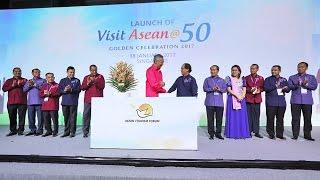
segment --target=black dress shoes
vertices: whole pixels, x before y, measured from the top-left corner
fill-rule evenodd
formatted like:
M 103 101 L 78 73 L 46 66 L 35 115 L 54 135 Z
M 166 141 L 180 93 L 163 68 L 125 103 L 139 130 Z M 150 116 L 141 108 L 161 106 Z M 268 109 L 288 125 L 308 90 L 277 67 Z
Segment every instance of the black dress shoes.
M 278 138 L 284 140 L 286 140 L 286 138 L 282 136 L 275 136 Z
M 75 134 L 73 133 L 71 133 L 69 137 L 71 138 L 75 137 Z
M 86 138 L 88 137 L 88 134 L 84 134 L 83 137 Z
M 19 133 L 18 131 L 18 136 L 22 136 L 23 134 L 23 132 L 21 130 Z
M 59 136 L 63 138 L 69 136 L 69 134 L 68 133 L 65 133 L 61 136 Z
M 267 136 L 270 138 L 268 139 L 275 139 L 275 137 L 276 136 L 272 135 Z
M 15 132 L 11 132 L 6 135 L 7 137 L 12 136 L 18 134 Z
M 219 139 L 224 140 L 224 138 L 220 135 L 222 134 L 218 134 L 214 136 L 217 137 Z
M 304 137 L 304 139 L 311 141 L 315 141 L 315 139 L 314 139 L 310 136 L 308 137 Z
M 35 135 L 35 132 L 29 131 L 31 132 L 29 132 L 24 136 L 28 136 Z
M 264 137 L 259 134 L 259 133 L 255 133 L 255 137 L 262 138 Z
M 43 132 L 37 132 L 33 135 L 38 136 L 39 136 L 43 134 Z
M 46 133 L 42 135 L 42 137 L 46 137 L 52 135 L 52 133 L 48 132 L 46 132 Z
M 290 139 L 296 140 L 299 138 L 297 137 L 293 137 Z

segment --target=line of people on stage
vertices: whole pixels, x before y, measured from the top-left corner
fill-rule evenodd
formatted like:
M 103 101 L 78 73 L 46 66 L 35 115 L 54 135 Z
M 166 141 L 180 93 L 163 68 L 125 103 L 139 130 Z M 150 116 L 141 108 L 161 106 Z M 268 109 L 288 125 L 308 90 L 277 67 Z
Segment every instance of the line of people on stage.
M 219 139 L 225 139 L 221 134 L 222 130 L 222 121 L 224 113 L 224 105 L 223 94 L 227 92 L 226 111 L 226 118 L 224 135 L 228 138 L 240 139 L 249 138 L 253 135 L 259 138 L 263 138 L 260 133 L 260 109 L 262 101 L 261 93 L 265 92 L 266 115 L 267 119 L 266 130 L 270 139 L 286 139 L 283 135 L 284 129 L 284 116 L 287 104 L 285 98 L 285 94 L 291 92 L 291 99 L 292 131 L 294 140 L 298 139 L 300 128 L 301 113 L 303 114 L 304 122 L 304 138 L 313 142 L 314 140 L 311 135 L 312 125 L 311 121 L 313 100 L 312 91 L 316 90 L 318 85 L 314 75 L 307 74 L 308 63 L 304 62 L 300 62 L 297 67 L 298 74 L 291 75 L 288 80 L 280 75 L 281 70 L 281 66 L 275 64 L 271 69 L 271 75 L 265 79 L 260 75 L 258 75 L 259 64 L 252 64 L 250 68 L 250 75 L 243 77 L 241 74 L 241 68 L 237 65 L 232 66 L 231 71 L 231 75 L 224 79 L 219 76 L 219 65 L 214 65 L 210 67 L 211 76 L 206 78 L 203 84 L 203 90 L 206 94 L 205 103 L 207 116 L 208 132 L 211 140 L 215 137 Z M 177 89 L 177 97 L 197 96 L 198 92 L 198 87 L 195 78 L 190 75 L 192 69 L 190 64 L 184 63 L 181 68 L 181 72 L 182 76 L 178 77 L 174 83 L 167 92 L 164 88 L 165 84 L 162 77 L 161 67 L 163 66 L 164 60 L 162 55 L 158 54 L 154 56 L 154 64 L 146 71 L 146 97 L 157 97 L 161 93 L 171 93 Z M 276 131 L 275 128 L 275 121 L 276 123 Z
M 283 121 L 286 108 L 285 94 L 291 92 L 291 98 L 290 102 L 291 106 L 293 140 L 299 137 L 301 113 L 303 114 L 304 122 L 304 138 L 313 141 L 311 134 L 312 126 L 311 120 L 313 100 L 312 91 L 316 90 L 318 85 L 315 76 L 306 73 L 309 65 L 305 62 L 300 62 L 297 67 L 298 73 L 289 77 L 289 79 L 280 76 L 281 68 L 279 65 L 274 65 L 271 70 L 271 76 L 265 79 L 258 74 L 259 66 L 253 63 L 250 68 L 251 74 L 245 77 L 241 76 L 241 68 L 237 65 L 232 66 L 231 71 L 231 75 L 224 79 L 219 76 L 219 65 L 214 65 L 210 67 L 211 76 L 206 78 L 203 84 L 203 90 L 206 94 L 204 105 L 206 106 L 209 138 L 211 139 L 215 138 L 224 139 L 221 134 L 222 130 L 222 121 L 224 113 L 224 105 L 223 94 L 227 92 L 226 115 L 226 121 L 224 133 L 225 137 L 238 139 L 249 138 L 253 135 L 259 138 L 264 138 L 259 134 L 260 124 L 260 109 L 262 101 L 261 93 L 265 92 L 267 124 L 267 132 L 270 139 L 286 139 L 283 135 L 284 127 Z M 32 72 L 33 79 L 27 80 L 21 76 L 21 69 L 17 67 L 13 69 L 13 78 L 6 80 L 2 88 L 4 92 L 8 92 L 8 99 L 7 106 L 10 122 L 10 132 L 6 136 L 11 136 L 16 134 L 23 135 L 24 129 L 26 112 L 28 112 L 29 127 L 30 131 L 26 135 L 58 136 L 58 124 L 59 98 L 62 97 L 61 103 L 65 126 L 63 135 L 60 137 L 74 137 L 76 132 L 76 128 L 79 93 L 85 90 L 83 117 L 83 137 L 88 137 L 90 127 L 91 115 L 91 97 L 103 97 L 103 91 L 105 87 L 105 80 L 103 76 L 97 72 L 97 66 L 91 65 L 89 68 L 90 74 L 84 77 L 82 83 L 75 76 L 75 68 L 70 65 L 67 69 L 67 77 L 60 80 L 59 84 L 55 82 L 55 78 L 53 73 L 46 73 L 46 79 L 40 78 L 40 69 L 33 69 Z M 165 84 L 162 77 L 161 67 L 163 66 L 164 60 L 162 55 L 158 54 L 154 56 L 152 66 L 146 70 L 146 97 L 156 97 L 161 93 L 170 93 L 177 91 L 177 97 L 198 96 L 198 86 L 195 78 L 189 74 L 192 70 L 190 64 L 184 63 L 181 68 L 181 72 L 182 76 L 178 77 L 174 83 L 167 92 L 164 88 Z M 276 118 L 276 130 L 273 129 Z M 17 116 L 19 120 L 18 129 L 17 126 Z M 46 131 L 43 134 L 43 125 Z M 36 127 L 36 116 L 38 123 Z
M 10 132 L 6 136 L 23 135 L 24 131 L 26 111 L 28 113 L 29 127 L 30 131 L 25 135 L 28 136 L 32 135 L 45 137 L 51 135 L 55 137 L 58 133 L 59 103 L 59 98 L 62 97 L 61 103 L 65 126 L 63 135 L 60 137 L 74 137 L 76 133 L 76 128 L 79 93 L 85 91 L 84 101 L 83 122 L 83 137 L 88 137 L 91 118 L 91 97 L 103 97 L 103 91 L 105 87 L 105 80 L 103 76 L 97 72 L 97 66 L 92 64 L 89 68 L 90 74 L 84 77 L 82 83 L 75 76 L 75 68 L 70 65 L 67 69 L 67 77 L 60 80 L 59 84 L 55 82 L 55 78 L 53 73 L 46 73 L 45 78 L 47 79 L 42 79 L 40 75 L 40 70 L 36 68 L 32 70 L 32 79 L 28 80 L 22 77 L 21 69 L 17 67 L 13 69 L 13 77 L 5 81 L 2 88 L 3 92 L 8 92 L 8 99 L 7 106 L 10 123 Z M 17 126 L 17 116 L 19 120 L 18 129 Z M 38 123 L 36 127 L 36 117 L 38 121 Z M 45 134 L 43 131 L 45 129 Z

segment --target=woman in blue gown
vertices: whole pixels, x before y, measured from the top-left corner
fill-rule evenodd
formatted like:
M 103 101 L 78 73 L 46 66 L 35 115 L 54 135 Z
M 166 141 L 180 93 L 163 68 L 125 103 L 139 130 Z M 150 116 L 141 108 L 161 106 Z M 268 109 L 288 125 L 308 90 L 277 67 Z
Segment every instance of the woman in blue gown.
M 241 139 L 250 138 L 251 136 L 249 132 L 248 118 L 247 113 L 245 97 L 246 89 L 246 84 L 244 76 L 241 79 L 241 69 L 238 65 L 234 65 L 231 69 L 231 76 L 226 77 L 226 82 L 228 87 L 227 89 L 228 93 L 227 98 L 226 115 L 225 134 L 226 138 Z

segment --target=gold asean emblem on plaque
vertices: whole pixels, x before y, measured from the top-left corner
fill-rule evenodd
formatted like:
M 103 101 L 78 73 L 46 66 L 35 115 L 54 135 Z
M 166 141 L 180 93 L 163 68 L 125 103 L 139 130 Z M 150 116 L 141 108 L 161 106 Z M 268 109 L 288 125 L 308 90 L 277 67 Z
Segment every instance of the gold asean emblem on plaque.
M 153 115 L 153 107 L 149 104 L 145 103 L 141 105 L 140 105 L 138 109 L 136 109 L 137 114 L 140 118 L 144 118 L 149 117 Z

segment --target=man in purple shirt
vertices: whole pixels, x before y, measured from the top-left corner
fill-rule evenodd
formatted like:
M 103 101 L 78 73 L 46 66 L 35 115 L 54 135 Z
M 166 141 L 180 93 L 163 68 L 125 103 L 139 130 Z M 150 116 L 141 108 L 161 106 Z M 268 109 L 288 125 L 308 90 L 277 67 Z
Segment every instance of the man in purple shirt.
M 312 113 L 312 108 L 313 102 L 312 91 L 317 90 L 317 83 L 316 79 L 314 75 L 307 74 L 306 72 L 308 68 L 308 63 L 304 62 L 300 62 L 297 67 L 298 73 L 289 77 L 288 84 L 289 87 L 292 92 L 290 101 L 291 105 L 292 121 L 292 127 L 293 135 L 292 139 L 298 139 L 300 128 L 301 110 L 304 118 L 304 138 L 311 141 L 315 141 L 314 140 L 311 135 L 312 125 L 311 121 Z
M 287 79 L 280 76 L 281 68 L 282 67 L 278 65 L 274 65 L 271 70 L 271 74 L 273 75 L 265 79 L 264 85 L 266 104 L 266 110 L 267 122 L 266 129 L 270 139 L 275 139 L 275 137 L 279 138 L 284 140 L 283 134 L 284 130 L 284 120 L 283 122 L 285 112 L 286 110 L 286 106 L 285 93 L 291 92 L 290 91 Z M 276 134 L 274 131 L 274 123 L 276 117 Z
M 27 103 L 28 107 L 28 120 L 30 132 L 25 135 L 27 136 L 34 135 L 38 136 L 43 134 L 43 118 L 41 108 L 42 100 L 40 96 L 39 92 L 42 86 L 45 82 L 45 80 L 40 77 L 40 73 L 41 73 L 39 69 L 36 68 L 32 70 L 32 74 L 33 78 L 27 81 L 28 82 L 24 85 L 23 90 L 24 92 L 28 93 L 28 99 Z M 37 116 L 38 124 L 38 130 L 35 124 L 36 120 L 36 116 Z
M 219 70 L 219 66 L 215 65 L 214 65 L 210 67 L 210 70 L 211 76 L 205 79 L 203 86 L 203 89 L 205 93 L 206 91 L 205 107 L 206 105 L 207 119 L 208 132 L 210 136 L 209 140 L 210 139 L 214 139 L 214 135 L 215 136 L 219 139 L 224 139 L 221 135 L 222 124 L 223 112 L 224 110 L 223 93 L 225 93 L 227 88 L 226 84 L 224 80 L 218 76 Z M 214 123 L 214 119 L 216 119 L 216 132 L 215 130 Z
M 316 78 L 317 79 L 317 83 L 320 84 L 320 69 L 319 67 Z M 318 111 L 320 111 L 320 87 L 319 89 L 318 92 L 319 90 L 318 95 L 319 99 L 319 103 L 317 107 Z

